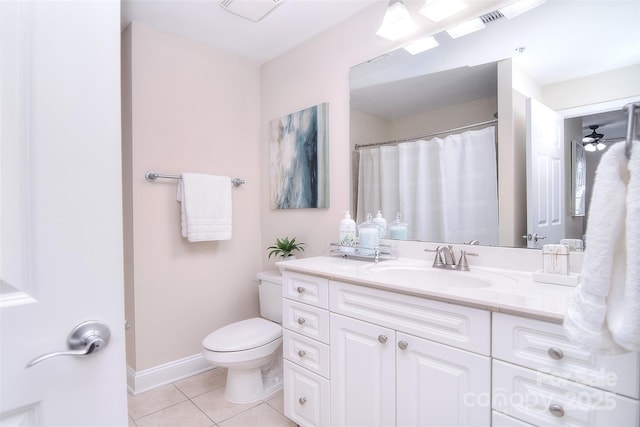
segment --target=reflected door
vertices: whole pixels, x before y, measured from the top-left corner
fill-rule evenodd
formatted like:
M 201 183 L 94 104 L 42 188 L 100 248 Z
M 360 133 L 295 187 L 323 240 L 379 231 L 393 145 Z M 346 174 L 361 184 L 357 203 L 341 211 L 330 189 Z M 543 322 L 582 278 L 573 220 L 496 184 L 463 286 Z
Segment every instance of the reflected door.
M 120 7 L 118 1 L 84 2 L 0 1 L 0 122 L 1 142 L 0 217 L 2 229 L 0 235 L 0 333 L 1 361 L 0 384 L 0 425 L 60 426 L 127 425 L 124 347 L 120 115 Z M 68 351 L 68 336 L 75 327 L 89 320 L 101 321 L 110 331 L 110 340 L 92 341 L 91 355 L 82 356 L 62 355 L 45 359 L 27 368 L 27 363 L 47 353 Z
M 527 248 L 539 248 L 548 243 L 559 243 L 564 235 L 565 190 L 564 186 L 565 178 L 564 155 L 564 126 L 563 117 L 534 99 L 528 98 L 527 103 L 526 143 L 527 205 Z

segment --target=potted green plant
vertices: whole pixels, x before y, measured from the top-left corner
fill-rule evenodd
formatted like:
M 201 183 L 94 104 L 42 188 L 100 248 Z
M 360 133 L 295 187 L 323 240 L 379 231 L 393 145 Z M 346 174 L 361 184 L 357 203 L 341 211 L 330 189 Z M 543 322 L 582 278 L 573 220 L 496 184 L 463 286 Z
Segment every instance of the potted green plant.
M 268 256 L 269 260 L 272 256 L 274 256 L 283 260 L 295 258 L 296 257 L 291 253 L 295 251 L 304 252 L 304 247 L 306 244 L 301 242 L 297 242 L 295 237 L 289 239 L 289 236 L 281 239 L 277 237 L 275 244 L 267 248 L 268 252 Z

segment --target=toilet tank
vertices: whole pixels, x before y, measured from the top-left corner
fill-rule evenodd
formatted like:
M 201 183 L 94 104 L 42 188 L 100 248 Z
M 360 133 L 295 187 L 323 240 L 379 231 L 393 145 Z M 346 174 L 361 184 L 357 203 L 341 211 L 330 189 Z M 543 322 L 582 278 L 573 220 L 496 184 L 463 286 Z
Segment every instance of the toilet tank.
M 280 271 L 276 270 L 268 271 L 257 273 L 260 307 L 260 312 L 262 317 L 278 323 L 282 323 L 282 277 Z

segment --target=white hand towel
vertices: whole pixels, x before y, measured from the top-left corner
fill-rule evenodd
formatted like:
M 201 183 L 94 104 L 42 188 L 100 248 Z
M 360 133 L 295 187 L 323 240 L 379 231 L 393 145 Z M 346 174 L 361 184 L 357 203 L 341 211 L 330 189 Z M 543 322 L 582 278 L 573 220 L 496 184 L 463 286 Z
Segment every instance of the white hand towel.
M 626 282 L 624 293 L 621 297 L 622 304 L 621 311 L 613 318 L 608 321 L 615 341 L 621 346 L 630 351 L 640 351 L 640 150 L 640 144 L 636 141 L 634 148 L 636 153 L 629 158 L 628 167 L 630 176 L 627 193 L 626 204 L 626 252 L 627 256 L 626 271 Z
M 624 238 L 625 232 L 626 202 L 628 175 L 628 162 L 624 153 L 624 144 L 617 144 L 610 147 L 600 161 L 596 174 L 587 227 L 587 246 L 584 257 L 580 280 L 569 303 L 564 322 L 565 333 L 573 342 L 590 351 L 603 354 L 613 354 L 626 351 L 613 340 L 609 326 L 608 319 L 618 313 L 619 299 L 624 292 L 624 266 L 626 262 L 626 255 Z
M 181 220 L 182 236 L 187 238 L 189 242 L 221 240 L 230 240 L 232 235 L 232 216 L 231 179 L 228 177 L 189 173 L 183 173 L 178 184 L 177 195 L 177 200 L 181 202 Z

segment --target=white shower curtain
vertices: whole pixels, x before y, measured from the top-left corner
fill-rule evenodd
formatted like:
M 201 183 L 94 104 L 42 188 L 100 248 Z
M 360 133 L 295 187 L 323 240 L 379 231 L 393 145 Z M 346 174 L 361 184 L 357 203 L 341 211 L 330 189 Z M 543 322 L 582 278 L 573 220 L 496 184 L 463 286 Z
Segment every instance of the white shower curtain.
M 403 143 L 396 146 L 385 146 L 360 149 L 357 218 L 358 223 L 362 222 L 368 212 L 375 214 L 380 209 L 389 223 L 394 222 L 397 212 L 401 212 L 403 221 L 409 224 L 409 239 L 417 240 L 459 243 L 476 239 L 483 245 L 494 245 L 498 243 L 498 220 L 497 175 L 495 143 L 495 127 L 491 127 L 429 140 Z

